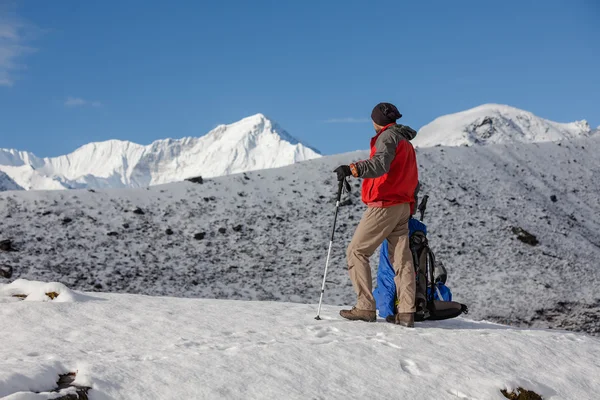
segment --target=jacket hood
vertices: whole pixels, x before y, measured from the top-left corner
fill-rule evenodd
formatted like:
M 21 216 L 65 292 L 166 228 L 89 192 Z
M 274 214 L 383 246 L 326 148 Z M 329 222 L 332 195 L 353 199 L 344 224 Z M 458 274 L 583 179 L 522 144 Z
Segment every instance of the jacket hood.
M 417 133 L 417 132 L 408 126 L 406 126 L 399 124 L 397 124 L 387 129 L 392 130 L 404 137 L 406 139 L 410 141 L 416 137 Z

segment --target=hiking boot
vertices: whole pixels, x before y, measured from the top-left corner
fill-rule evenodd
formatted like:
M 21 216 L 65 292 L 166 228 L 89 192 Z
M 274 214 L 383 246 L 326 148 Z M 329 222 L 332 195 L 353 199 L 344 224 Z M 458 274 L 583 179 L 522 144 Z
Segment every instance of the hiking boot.
M 414 327 L 414 313 L 399 313 L 397 314 L 396 314 L 394 323 L 405 327 L 412 328 Z
M 360 310 L 354 307 L 350 310 L 341 310 L 340 315 L 344 318 L 350 320 L 358 320 L 368 322 L 376 322 L 377 317 L 375 311 L 365 310 Z

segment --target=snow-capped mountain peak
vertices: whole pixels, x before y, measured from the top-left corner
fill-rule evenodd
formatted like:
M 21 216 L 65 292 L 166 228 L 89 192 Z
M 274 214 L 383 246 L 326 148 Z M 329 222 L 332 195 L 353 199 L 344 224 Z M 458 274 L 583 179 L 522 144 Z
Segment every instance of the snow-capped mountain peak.
M 25 189 L 43 189 L 121 187 L 139 187 L 177 181 L 194 176 L 212 177 L 260 169 L 284 166 L 297 162 L 320 157 L 319 152 L 303 144 L 262 114 L 257 114 L 228 125 L 220 125 L 202 137 L 188 137 L 180 139 L 165 139 L 156 141 L 146 146 L 127 141 L 113 140 L 86 144 L 68 155 L 50 158 L 39 158 L 30 153 L 13 150 L 0 150 L 0 169 Z
M 450 146 L 473 145 L 482 145 L 495 143 L 520 142 L 539 142 L 563 140 L 590 136 L 592 131 L 587 121 L 583 120 L 570 123 L 558 123 L 535 116 L 533 113 L 505 105 L 495 104 L 486 104 L 461 112 L 440 117 L 420 129 L 417 136 L 413 141 L 416 146 L 427 147 L 439 145 Z

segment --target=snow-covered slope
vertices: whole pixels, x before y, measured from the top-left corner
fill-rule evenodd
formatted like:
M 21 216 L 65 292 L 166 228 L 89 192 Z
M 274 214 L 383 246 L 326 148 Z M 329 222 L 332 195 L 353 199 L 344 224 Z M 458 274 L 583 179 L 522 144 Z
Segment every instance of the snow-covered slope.
M 116 140 L 88 144 L 67 155 L 53 158 L 39 158 L 31 153 L 0 149 L 0 168 L 22 187 L 29 189 L 140 187 L 178 181 L 195 176 L 212 177 L 260 169 L 278 167 L 319 157 L 318 152 L 299 142 L 262 114 L 258 114 L 229 125 L 221 125 L 204 136 L 197 138 L 190 137 L 177 140 L 169 139 L 157 141 L 147 146 Z
M 0 252 L 0 263 L 14 266 L 14 277 L 60 281 L 77 289 L 194 297 L 287 301 L 314 303 L 318 298 L 333 216 L 333 199 L 336 188 L 333 170 L 337 165 L 366 157 L 365 151 L 312 160 L 286 167 L 210 179 L 202 185 L 185 182 L 150 187 L 146 189 L 0 192 L 0 240 L 12 237 L 17 252 Z M 469 304 L 472 318 L 490 318 L 510 322 L 600 332 L 600 196 L 600 136 L 560 143 L 511 144 L 469 147 L 423 148 L 417 151 L 424 192 L 431 195 L 426 222 L 429 226 L 431 246 L 450 271 L 449 284 L 456 299 Z M 355 300 L 344 260 L 346 247 L 364 208 L 359 199 L 359 180 L 352 180 L 354 192 L 344 197 L 345 205 L 340 211 L 325 299 L 328 304 L 349 305 Z M 537 236 L 540 244 L 533 247 L 518 240 L 511 228 L 520 227 Z M 132 212 L 138 206 L 144 214 Z
M 590 136 L 592 131 L 587 121 L 579 121 L 571 123 L 559 123 L 540 118 L 529 112 L 505 105 L 491 104 L 486 104 L 475 108 L 461 112 L 440 117 L 421 128 L 413 142 L 415 146 L 430 147 L 438 145 L 447 146 L 480 145 L 499 143 L 522 142 L 528 143 L 563 140 Z
M 1 171 L 0 172 L 0 191 L 17 190 L 21 190 L 24 188 L 22 188 L 18 185 L 5 173 Z
M 55 388 L 60 375 L 76 371 L 74 385 L 90 387 L 89 399 L 413 399 L 424 398 L 439 399 L 506 400 L 500 391 L 519 387 L 536 392 L 546 400 L 592 400 L 600 393 L 600 340 L 575 333 L 515 329 L 496 324 L 459 319 L 446 321 L 417 323 L 415 329 L 406 329 L 380 320 L 376 323 L 342 321 L 338 315 L 339 307 L 325 306 L 320 321 L 314 320 L 316 306 L 285 303 L 187 299 L 108 294 L 76 294 L 71 302 L 59 302 L 63 292 L 54 300 L 41 303 L 22 301 L 5 296 L 32 288 L 32 283 L 20 281 L 0 288 L 0 324 L 3 334 L 0 350 L 0 397 L 12 400 L 56 398 L 57 393 L 46 393 Z M 41 285 L 33 285 L 34 291 L 30 296 L 45 297 Z

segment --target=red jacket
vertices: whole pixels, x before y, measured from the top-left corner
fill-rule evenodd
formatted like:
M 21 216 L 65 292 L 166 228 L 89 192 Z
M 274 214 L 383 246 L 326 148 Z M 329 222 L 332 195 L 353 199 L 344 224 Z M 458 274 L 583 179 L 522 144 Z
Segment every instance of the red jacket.
M 418 184 L 418 170 L 415 150 L 409 141 L 416 135 L 415 131 L 405 126 L 392 124 L 383 128 L 376 136 L 372 138 L 370 144 L 371 148 L 369 160 L 360 161 L 350 166 L 354 176 L 364 177 L 362 188 L 362 201 L 370 207 L 387 207 L 398 204 L 409 203 L 413 209 L 415 201 L 415 194 Z

